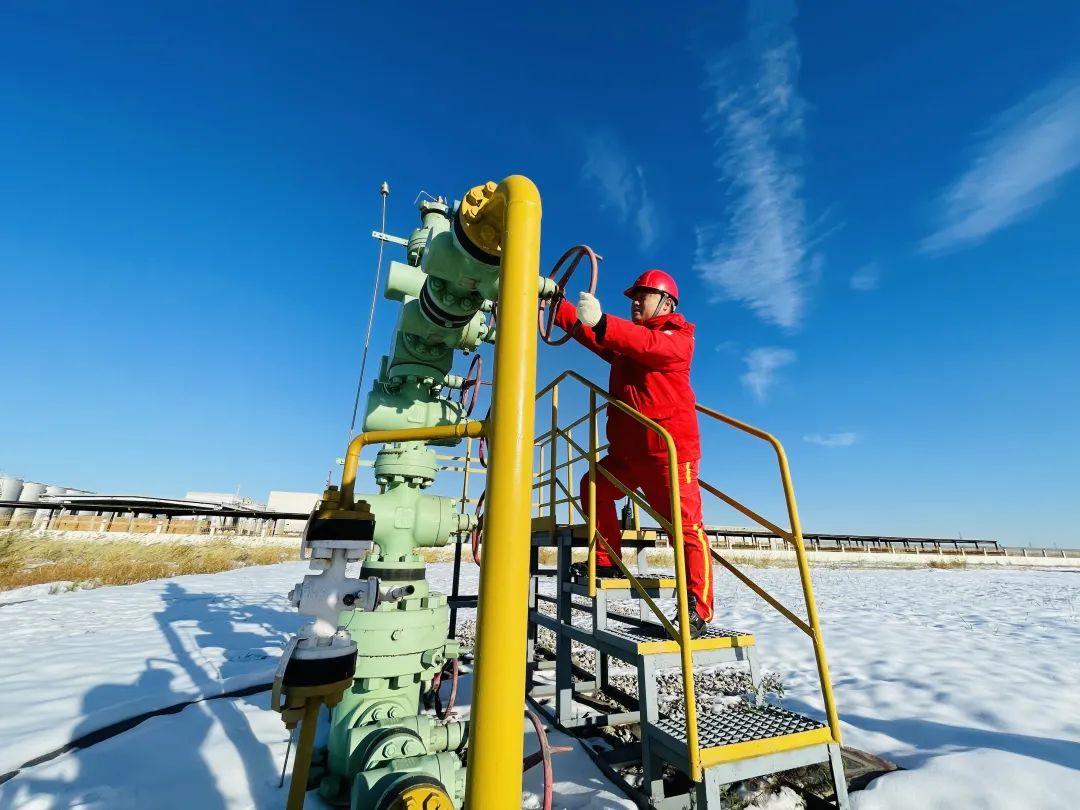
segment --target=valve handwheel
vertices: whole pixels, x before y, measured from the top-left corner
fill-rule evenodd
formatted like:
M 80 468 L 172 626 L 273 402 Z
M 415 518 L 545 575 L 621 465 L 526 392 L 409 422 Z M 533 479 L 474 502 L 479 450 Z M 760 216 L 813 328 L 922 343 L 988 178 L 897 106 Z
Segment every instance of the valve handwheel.
M 552 753 L 562 753 L 574 750 L 571 746 L 551 746 L 545 729 L 537 714 L 530 709 L 526 709 L 526 715 L 533 725 L 540 746 L 538 751 L 524 757 L 523 762 L 523 771 L 527 771 L 536 765 L 543 763 L 543 793 L 542 806 L 543 810 L 552 810 L 553 790 L 554 778 L 551 757 Z
M 481 564 L 480 555 L 480 546 L 483 532 L 484 516 L 483 508 L 486 495 L 486 489 L 480 496 L 476 504 L 474 512 L 476 517 L 476 521 L 471 534 L 471 541 L 472 553 L 475 564 L 479 566 Z
M 573 258 L 564 274 L 556 281 L 559 292 L 549 301 L 541 301 L 538 316 L 538 325 L 541 338 L 551 346 L 562 345 L 572 337 L 580 325 L 580 321 L 575 321 L 574 325 L 562 337 L 552 338 L 557 310 L 565 289 L 582 259 L 588 256 L 590 268 L 590 279 L 587 291 L 591 294 L 595 294 L 598 277 L 598 262 L 600 258 L 588 245 L 577 245 L 567 250 L 558 261 L 548 277 L 554 279 L 567 260 Z M 547 310 L 547 316 L 545 320 L 545 310 Z
M 459 392 L 459 400 L 466 418 L 470 418 L 476 404 L 481 384 L 482 372 L 482 357 L 478 352 L 472 360 Z

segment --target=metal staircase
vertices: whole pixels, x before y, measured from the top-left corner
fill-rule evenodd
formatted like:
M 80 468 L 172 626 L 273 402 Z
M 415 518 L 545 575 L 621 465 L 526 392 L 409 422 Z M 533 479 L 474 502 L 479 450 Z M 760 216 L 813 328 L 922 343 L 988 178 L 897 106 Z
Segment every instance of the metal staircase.
M 767 440 L 777 449 L 793 530 L 785 532 L 703 481 L 701 487 L 790 540 L 796 546 L 808 618 L 804 621 L 713 550 L 714 557 L 751 589 L 810 636 L 814 644 L 828 724 L 765 703 L 754 635 L 742 629 L 711 628 L 699 639 L 690 639 L 686 631 L 685 563 L 677 486 L 671 487 L 670 522 L 596 464 L 603 449 L 597 438 L 596 417 L 610 400 L 604 391 L 573 372 L 567 372 L 539 393 L 552 397 L 552 428 L 537 438 L 540 466 L 536 475 L 530 575 L 528 652 L 530 697 L 562 728 L 584 735 L 604 727 L 635 729 L 634 742 L 615 747 L 587 745 L 598 764 L 642 806 L 666 810 L 727 807 L 725 788 L 732 783 L 819 763 L 828 766 L 834 787 L 833 802 L 816 805 L 849 808 L 840 747 L 840 736 L 786 462 L 775 438 L 699 406 L 699 411 Z M 606 474 L 635 504 L 635 525 L 639 509 L 648 512 L 672 540 L 675 575 L 651 572 L 647 554 L 659 533 L 637 529 L 623 531 L 623 548 L 637 548 L 633 569 L 614 557 L 623 574 L 622 578 L 573 580 L 569 571 L 574 551 L 587 550 L 593 575 L 597 545 L 606 546 L 587 510 L 582 509 L 574 496 L 573 464 L 583 462 L 589 465 L 589 506 L 593 505 L 595 475 Z M 699 710 L 693 687 L 694 670 L 719 665 L 745 667 L 752 685 L 751 698 L 719 711 Z M 570 379 L 588 389 L 589 412 L 566 427 L 559 426 L 559 382 Z M 657 672 L 679 668 L 683 687 L 681 710 L 666 715 L 661 711 L 657 685 Z M 625 663 L 624 672 L 636 670 L 637 696 L 611 684 L 612 659 Z M 660 426 L 619 402 L 613 403 L 664 438 L 674 459 L 674 444 Z M 574 643 L 595 651 L 593 673 L 574 663 Z M 683 620 L 675 628 L 656 601 L 674 601 Z M 536 642 L 541 627 L 554 633 L 554 649 L 545 649 Z M 630 785 L 622 776 L 624 767 L 639 765 L 642 781 Z M 588 424 L 587 449 L 573 440 L 572 429 Z M 565 505 L 568 522 L 557 522 L 556 512 Z M 615 605 L 636 604 L 636 616 Z

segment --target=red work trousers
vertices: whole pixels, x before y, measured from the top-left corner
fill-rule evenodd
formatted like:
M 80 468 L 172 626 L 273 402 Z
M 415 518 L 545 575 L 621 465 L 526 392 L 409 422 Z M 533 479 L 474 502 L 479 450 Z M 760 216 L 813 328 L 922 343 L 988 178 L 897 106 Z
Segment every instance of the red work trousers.
M 679 462 L 680 501 L 689 594 L 696 597 L 696 610 L 707 622 L 713 619 L 713 590 L 711 556 L 708 541 L 704 531 L 700 490 L 698 479 L 699 461 Z M 668 464 L 664 459 L 648 458 L 633 461 L 609 456 L 602 458 L 599 464 L 631 491 L 640 489 L 649 505 L 666 520 L 671 520 Z M 596 474 L 596 515 L 597 529 L 615 552 L 621 554 L 621 524 L 617 514 L 616 502 L 625 496 L 599 470 Z M 580 494 L 583 512 L 587 513 L 589 476 L 587 472 L 580 481 Z M 597 566 L 613 565 L 605 549 L 601 545 L 597 551 Z

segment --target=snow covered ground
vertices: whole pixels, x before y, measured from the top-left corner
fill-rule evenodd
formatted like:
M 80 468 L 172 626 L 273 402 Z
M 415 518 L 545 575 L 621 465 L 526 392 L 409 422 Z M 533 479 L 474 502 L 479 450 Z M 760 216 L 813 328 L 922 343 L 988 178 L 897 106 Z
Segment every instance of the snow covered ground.
M 196 701 L 172 714 L 154 717 L 103 742 L 27 768 L 0 786 L 0 808 L 206 808 L 213 810 L 283 806 L 284 793 L 276 787 L 287 740 L 279 718 L 267 709 L 268 693 L 228 698 L 213 697 L 269 681 L 282 645 L 300 622 L 284 596 L 306 569 L 301 563 L 51 595 L 45 590 L 0 596 L 0 718 L 0 775 L 90 732 L 155 709 Z M 1076 808 L 1080 798 L 1080 571 L 871 570 L 818 568 L 813 574 L 846 743 L 889 758 L 909 770 L 886 775 L 852 797 L 856 810 Z M 718 622 L 756 633 L 763 665 L 784 679 L 786 707 L 821 717 L 811 646 L 804 636 L 732 578 L 720 573 L 716 586 Z M 556 808 L 632 807 L 580 751 L 556 756 Z M 751 575 L 793 608 L 801 602 L 797 575 L 790 569 L 750 569 Z M 526 807 L 535 807 L 539 773 L 526 777 Z M 431 565 L 432 579 L 446 584 L 451 566 Z M 476 569 L 469 566 L 465 592 L 475 587 Z M 568 737 L 555 734 L 555 744 L 572 744 Z

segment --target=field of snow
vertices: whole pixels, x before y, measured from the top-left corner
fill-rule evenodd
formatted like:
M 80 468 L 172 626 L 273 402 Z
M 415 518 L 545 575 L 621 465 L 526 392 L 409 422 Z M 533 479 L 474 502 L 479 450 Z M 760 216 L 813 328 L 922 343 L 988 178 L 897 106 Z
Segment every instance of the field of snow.
M 0 636 L 5 642 L 0 667 L 0 775 L 22 769 L 0 786 L 0 808 L 49 808 L 234 810 L 283 806 L 285 794 L 277 786 L 287 738 L 278 716 L 267 709 L 268 693 L 215 697 L 270 681 L 281 647 L 301 621 L 284 596 L 307 568 L 299 563 L 51 595 L 45 590 L 0 594 Z M 818 568 L 814 580 L 846 743 L 876 753 L 908 769 L 882 777 L 852 797 L 855 810 L 995 810 L 1076 808 L 1080 792 L 1080 571 L 859 570 Z M 718 623 L 756 632 L 764 668 L 781 674 L 786 690 L 785 707 L 822 717 L 810 643 L 731 577 L 719 574 L 716 589 Z M 581 750 L 556 756 L 556 808 L 628 808 L 634 806 L 611 786 Z M 111 738 L 36 765 L 22 766 L 84 735 L 150 711 L 185 704 L 174 713 L 154 717 Z M 749 574 L 793 608 L 802 602 L 797 576 L 791 569 L 749 569 Z M 527 775 L 525 807 L 536 807 L 539 772 Z M 450 565 L 431 565 L 431 579 L 446 586 Z M 465 593 L 476 587 L 476 568 L 468 566 Z M 554 744 L 573 744 L 569 738 L 555 733 Z M 467 717 L 467 682 L 460 712 Z

